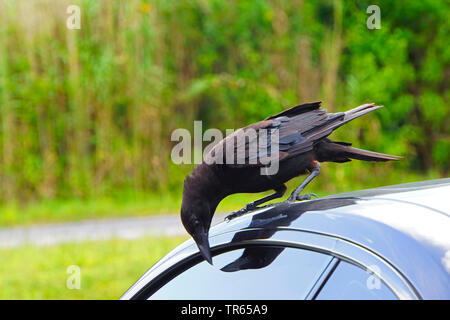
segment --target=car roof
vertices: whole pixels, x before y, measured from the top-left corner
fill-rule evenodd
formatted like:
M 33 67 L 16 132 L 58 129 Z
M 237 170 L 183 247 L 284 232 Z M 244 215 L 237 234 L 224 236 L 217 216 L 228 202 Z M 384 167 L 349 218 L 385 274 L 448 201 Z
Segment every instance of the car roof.
M 368 219 L 379 221 L 387 227 L 393 228 L 402 233 L 406 232 L 404 223 L 398 223 L 398 219 L 403 221 L 405 211 L 400 209 L 413 210 L 416 214 L 414 222 L 421 219 L 426 220 L 426 228 L 422 228 L 421 233 L 428 233 L 431 237 L 440 227 L 440 222 L 450 223 L 450 199 L 446 199 L 450 193 L 450 178 L 445 178 L 390 186 L 332 195 L 308 201 L 304 201 L 289 205 L 282 203 L 269 206 L 265 208 L 253 211 L 236 219 L 220 223 L 211 228 L 210 235 L 228 231 L 255 227 L 255 223 L 259 222 L 261 227 L 282 227 L 289 223 L 289 228 L 302 230 L 323 227 L 322 225 L 308 226 L 306 219 L 298 219 L 305 213 L 313 213 L 321 218 L 328 219 L 330 215 L 337 212 L 357 217 L 364 220 Z M 389 212 L 394 214 L 386 216 L 381 208 L 386 206 L 390 207 Z M 283 219 L 279 215 L 283 213 L 290 215 L 289 219 Z M 247 224 L 251 220 L 257 220 L 251 224 Z M 413 216 L 409 215 L 407 220 L 411 220 Z
M 231 220 L 222 222 L 212 227 L 210 231 L 210 239 L 225 234 L 235 235 L 231 242 L 269 239 L 279 231 L 300 231 L 333 237 L 354 244 L 373 253 L 388 262 L 410 282 L 424 298 L 450 297 L 450 202 L 447 198 L 450 194 L 450 179 L 440 179 L 392 186 L 334 195 L 308 201 L 303 201 L 292 204 L 283 203 L 262 208 Z M 196 246 L 191 238 L 170 253 L 154 267 L 161 266 L 188 247 Z
M 404 201 L 421 206 L 427 206 L 435 210 L 440 211 L 446 214 L 450 214 L 450 204 L 444 195 L 449 191 L 450 185 L 450 178 L 446 178 L 442 179 L 428 180 L 425 181 L 401 184 L 350 192 L 338 194 L 326 197 L 324 198 L 338 198 L 353 197 L 376 198 L 380 199 L 383 198 L 398 201 Z

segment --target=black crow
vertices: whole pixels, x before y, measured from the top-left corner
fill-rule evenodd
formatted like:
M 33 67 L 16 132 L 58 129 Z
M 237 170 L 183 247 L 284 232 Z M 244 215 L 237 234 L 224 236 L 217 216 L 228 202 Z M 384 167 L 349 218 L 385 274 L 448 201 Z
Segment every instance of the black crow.
M 221 141 L 205 156 L 203 162 L 194 168 L 192 172 L 185 178 L 181 211 L 181 220 L 188 233 L 192 236 L 204 258 L 212 264 L 208 235 L 212 218 L 220 201 L 231 194 L 240 193 L 257 193 L 269 190 L 275 190 L 273 194 L 248 204 L 242 209 L 226 217 L 230 219 L 253 209 L 266 202 L 283 196 L 286 191 L 285 182 L 295 177 L 310 172 L 309 176 L 294 190 L 286 202 L 310 199 L 313 194 L 299 195 L 303 189 L 320 171 L 320 162 L 328 161 L 341 163 L 355 159 L 369 161 L 381 161 L 398 160 L 400 157 L 363 150 L 351 147 L 351 143 L 331 141 L 327 138 L 335 129 L 356 118 L 382 107 L 374 104 L 366 104 L 345 112 L 337 113 L 326 113 L 326 110 L 320 109 L 321 101 L 299 105 L 238 130 Z

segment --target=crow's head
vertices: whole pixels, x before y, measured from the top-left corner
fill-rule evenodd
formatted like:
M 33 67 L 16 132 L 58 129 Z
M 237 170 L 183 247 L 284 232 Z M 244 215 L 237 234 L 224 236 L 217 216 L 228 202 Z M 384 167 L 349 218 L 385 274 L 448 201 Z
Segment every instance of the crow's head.
M 181 209 L 181 219 L 184 226 L 188 233 L 192 236 L 205 260 L 212 264 L 212 260 L 209 243 L 208 235 L 213 213 L 211 213 L 209 202 L 201 197 L 195 196 L 189 196 L 184 193 Z

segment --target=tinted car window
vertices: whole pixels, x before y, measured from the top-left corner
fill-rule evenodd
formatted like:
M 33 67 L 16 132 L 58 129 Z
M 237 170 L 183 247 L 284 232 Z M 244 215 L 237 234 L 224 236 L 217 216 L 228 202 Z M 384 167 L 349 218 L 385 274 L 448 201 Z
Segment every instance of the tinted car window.
M 321 300 L 393 300 L 397 299 L 394 293 L 376 276 L 356 266 L 346 262 L 340 261 L 334 272 L 319 293 L 316 299 Z
M 149 298 L 151 299 L 304 299 L 322 272 L 333 257 L 312 251 L 292 248 L 260 246 L 226 252 L 213 258 L 213 267 L 204 261 L 183 272 L 162 287 Z

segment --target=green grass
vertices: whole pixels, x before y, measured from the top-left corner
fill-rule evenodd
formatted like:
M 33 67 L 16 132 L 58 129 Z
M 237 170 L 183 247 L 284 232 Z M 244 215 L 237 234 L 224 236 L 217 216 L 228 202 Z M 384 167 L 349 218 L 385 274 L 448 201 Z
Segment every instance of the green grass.
M 120 217 L 141 216 L 155 215 L 162 214 L 179 213 L 181 205 L 181 196 L 182 192 L 180 191 L 178 196 L 167 194 L 151 194 L 133 197 L 111 198 L 76 199 L 56 200 L 45 200 L 23 205 L 13 203 L 0 206 L 0 227 L 72 221 L 77 221 L 89 219 L 96 219 Z M 219 211 L 231 211 L 239 208 L 249 201 L 249 195 L 241 194 L 226 199 L 223 204 L 219 207 Z
M 155 214 L 162 214 L 178 212 L 180 205 L 180 200 L 170 195 L 154 195 L 150 194 L 145 196 L 127 197 L 111 198 L 103 197 L 88 199 L 73 199 L 51 200 L 44 200 L 22 205 L 16 203 L 6 204 L 0 208 L 0 226 L 27 225 L 38 223 L 42 223 L 72 221 L 77 221 L 87 219 L 92 219 L 116 217 L 141 216 Z
M 187 238 L 185 236 L 175 238 L 144 238 L 137 240 L 116 240 L 57 245 L 50 247 L 34 247 L 30 246 L 12 249 L 0 249 L 2 260 L 0 270 L 0 299 L 117 299 L 150 267 L 163 256 Z M 70 275 L 66 269 L 73 264 L 79 266 L 81 271 L 81 289 L 71 289 L 66 288 L 67 279 Z

